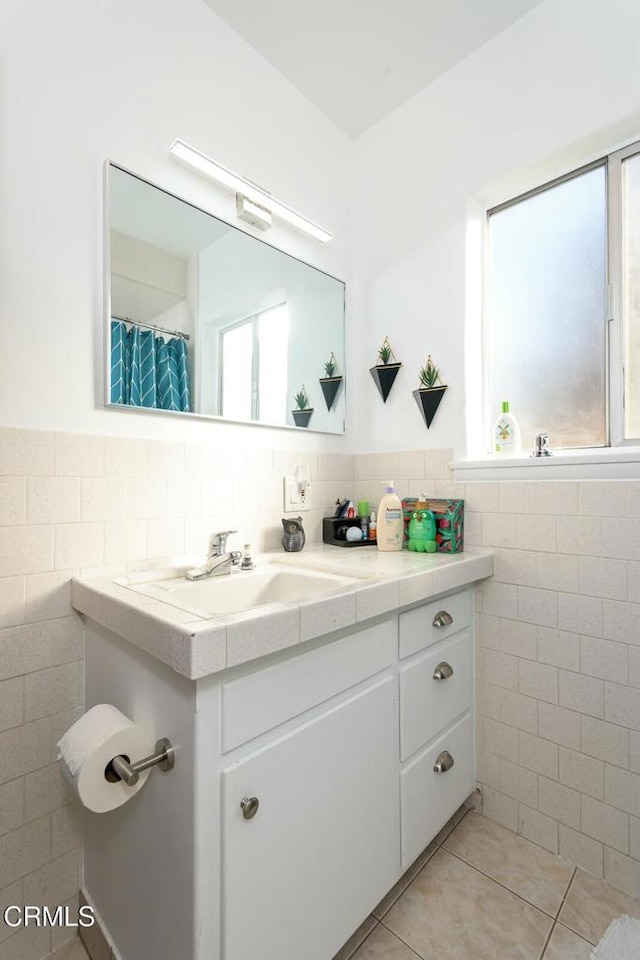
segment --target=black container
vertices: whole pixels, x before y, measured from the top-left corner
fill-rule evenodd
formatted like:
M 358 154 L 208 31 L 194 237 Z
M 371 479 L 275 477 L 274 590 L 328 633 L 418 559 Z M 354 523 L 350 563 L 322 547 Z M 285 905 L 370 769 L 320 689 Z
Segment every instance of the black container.
M 323 542 L 329 544 L 344 547 L 362 547 L 368 545 L 376 545 L 377 541 L 373 539 L 350 541 L 346 539 L 346 530 L 350 527 L 354 526 L 360 528 L 361 526 L 360 518 L 330 517 L 325 517 L 323 520 Z

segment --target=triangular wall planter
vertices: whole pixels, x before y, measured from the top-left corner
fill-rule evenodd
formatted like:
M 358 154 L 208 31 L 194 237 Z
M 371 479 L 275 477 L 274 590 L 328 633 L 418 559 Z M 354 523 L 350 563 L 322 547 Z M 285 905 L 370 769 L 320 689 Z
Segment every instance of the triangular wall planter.
M 398 372 L 402 364 L 400 363 L 392 363 L 394 364 L 379 365 L 372 367 L 369 371 L 376 386 L 382 398 L 385 403 L 393 386 Z
M 307 427 L 314 412 L 313 408 L 303 410 L 293 410 L 292 415 L 296 426 L 303 427 Z
M 328 410 L 330 410 L 334 402 L 343 379 L 340 375 L 339 377 L 323 378 L 319 380 Z
M 428 388 L 423 388 L 413 391 L 413 395 L 428 429 L 434 418 L 446 390 L 448 386 L 444 385 L 443 386 Z

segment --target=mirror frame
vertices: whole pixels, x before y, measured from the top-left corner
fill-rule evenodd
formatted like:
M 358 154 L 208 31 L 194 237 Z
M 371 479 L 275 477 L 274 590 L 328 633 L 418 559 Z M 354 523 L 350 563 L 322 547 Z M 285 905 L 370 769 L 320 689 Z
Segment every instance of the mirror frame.
M 347 301 L 347 285 L 345 280 L 276 246 L 194 203 L 136 173 L 120 163 L 107 158 L 104 162 L 103 256 L 104 308 L 103 324 L 104 330 L 103 361 L 102 365 L 105 385 L 104 396 L 104 406 L 109 410 L 202 420 L 248 427 L 257 427 L 330 436 L 342 436 L 346 435 L 347 409 L 346 371 L 347 363 L 346 309 Z M 111 352 L 111 181 L 110 173 L 112 167 L 156 189 L 202 213 L 215 219 L 250 238 L 342 284 L 343 288 L 343 315 L 342 346 L 344 359 L 343 388 L 344 413 L 341 430 L 316 430 L 312 427 L 300 427 L 295 425 L 252 420 L 239 420 L 214 414 L 166 410 L 111 402 L 111 365 L 109 361 Z

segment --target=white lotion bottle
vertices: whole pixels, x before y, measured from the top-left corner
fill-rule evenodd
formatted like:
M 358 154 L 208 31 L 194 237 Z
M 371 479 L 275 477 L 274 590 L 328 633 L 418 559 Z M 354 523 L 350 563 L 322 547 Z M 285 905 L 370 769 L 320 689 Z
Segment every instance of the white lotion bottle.
M 503 401 L 501 412 L 496 421 L 493 434 L 493 452 L 499 456 L 508 457 L 517 457 L 521 455 L 521 435 L 519 426 L 517 420 L 509 411 L 509 401 Z
M 386 481 L 385 486 L 385 493 L 380 501 L 377 513 L 377 548 L 381 551 L 402 551 L 404 535 L 404 525 L 401 499 L 396 494 L 393 481 Z

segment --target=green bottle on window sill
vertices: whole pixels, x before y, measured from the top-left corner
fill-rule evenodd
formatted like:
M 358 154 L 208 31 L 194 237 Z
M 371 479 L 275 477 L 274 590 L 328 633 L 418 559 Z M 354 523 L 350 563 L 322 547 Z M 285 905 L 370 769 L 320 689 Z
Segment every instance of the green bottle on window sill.
M 519 426 L 516 419 L 509 411 L 509 401 L 502 401 L 502 411 L 498 417 L 495 424 L 493 438 L 493 450 L 495 454 L 505 457 L 517 457 L 521 455 L 521 435 Z

